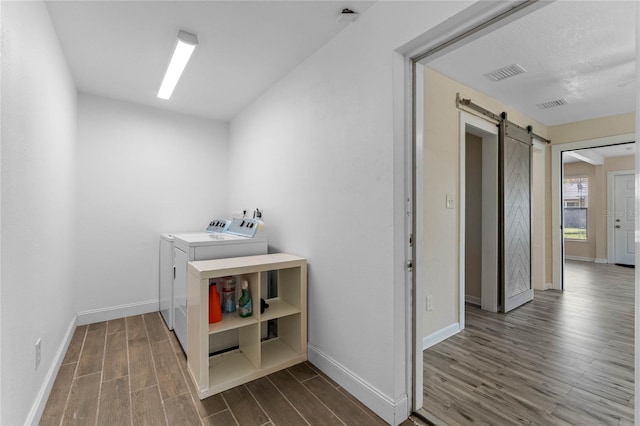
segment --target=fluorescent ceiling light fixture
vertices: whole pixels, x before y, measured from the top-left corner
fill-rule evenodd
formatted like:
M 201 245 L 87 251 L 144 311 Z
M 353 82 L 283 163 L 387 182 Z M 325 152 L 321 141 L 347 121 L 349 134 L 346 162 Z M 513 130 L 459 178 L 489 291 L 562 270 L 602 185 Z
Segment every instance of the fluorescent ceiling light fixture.
M 157 96 L 162 99 L 168 100 L 171 96 L 179 79 L 183 72 L 198 42 L 198 38 L 194 35 L 180 30 L 178 34 L 178 38 L 177 43 Z

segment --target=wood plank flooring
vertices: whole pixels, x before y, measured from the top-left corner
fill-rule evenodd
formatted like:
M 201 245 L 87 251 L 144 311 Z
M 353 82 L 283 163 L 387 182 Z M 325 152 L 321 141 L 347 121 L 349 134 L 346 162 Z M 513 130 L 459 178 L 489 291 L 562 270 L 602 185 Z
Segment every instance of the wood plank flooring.
M 536 291 L 533 301 L 505 315 L 486 312 L 472 305 L 466 306 L 466 329 L 455 336 L 424 351 L 424 415 L 437 424 L 462 425 L 478 424 L 499 425 L 633 425 L 634 418 L 634 269 L 612 265 L 566 261 L 566 291 Z
M 386 423 L 311 364 L 306 362 L 200 401 L 186 370 L 186 358 L 173 332 L 168 331 L 158 312 L 85 326 L 76 329 L 42 416 L 40 425 L 242 425 L 385 425 Z M 416 424 L 407 419 L 406 425 Z

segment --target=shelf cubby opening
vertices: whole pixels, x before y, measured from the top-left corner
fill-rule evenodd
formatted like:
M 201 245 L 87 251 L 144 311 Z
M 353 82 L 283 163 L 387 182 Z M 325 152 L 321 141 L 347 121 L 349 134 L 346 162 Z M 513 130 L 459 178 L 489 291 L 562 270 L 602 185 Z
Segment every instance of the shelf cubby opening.
M 269 367 L 297 356 L 303 353 L 302 343 L 300 337 L 300 330 L 301 326 L 300 313 L 268 321 L 275 330 L 275 336 L 268 336 L 270 337 L 261 341 L 261 364 L 262 368 Z
M 290 347 L 280 338 L 274 338 L 266 341 L 262 343 L 261 348 L 262 353 L 261 366 L 262 369 L 267 369 L 286 362 L 299 356 L 300 354 L 295 351 Z
M 258 369 L 240 349 L 235 350 L 220 354 L 209 358 L 209 387 L 213 388 L 242 378 L 254 374 Z
M 300 273 L 298 268 L 289 268 L 285 269 L 277 270 L 277 293 L 274 297 L 288 304 L 300 309 L 301 303 L 301 292 Z

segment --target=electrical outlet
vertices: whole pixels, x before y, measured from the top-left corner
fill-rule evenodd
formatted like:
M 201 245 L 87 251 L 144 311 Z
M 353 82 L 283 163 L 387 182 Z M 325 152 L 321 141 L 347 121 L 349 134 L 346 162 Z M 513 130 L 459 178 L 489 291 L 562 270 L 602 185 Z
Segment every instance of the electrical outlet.
M 427 310 L 428 312 L 432 311 L 433 307 L 432 302 L 432 295 L 428 295 L 427 297 L 426 304 Z
M 41 339 L 38 339 L 35 345 L 35 367 L 37 371 L 41 361 Z

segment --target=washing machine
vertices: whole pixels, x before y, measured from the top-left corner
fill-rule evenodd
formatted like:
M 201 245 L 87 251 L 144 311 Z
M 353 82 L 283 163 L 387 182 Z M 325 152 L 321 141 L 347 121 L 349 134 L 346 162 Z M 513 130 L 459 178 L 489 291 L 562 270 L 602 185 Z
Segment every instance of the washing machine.
M 169 234 L 173 248 L 172 264 L 173 268 L 173 288 L 171 301 L 173 317 L 168 320 L 172 321 L 173 329 L 183 349 L 187 353 L 187 309 L 186 305 L 187 283 L 187 263 L 191 261 L 267 254 L 267 239 L 262 222 L 257 219 L 238 218 L 225 225 L 225 229 L 220 229 L 197 233 L 183 233 Z M 165 242 L 165 250 L 164 261 L 168 261 L 167 249 L 169 238 L 166 233 L 160 240 Z M 217 342 L 223 345 L 232 345 L 234 342 L 229 343 Z M 166 265 L 163 269 L 166 273 L 169 269 Z M 164 307 L 170 305 L 165 301 Z

